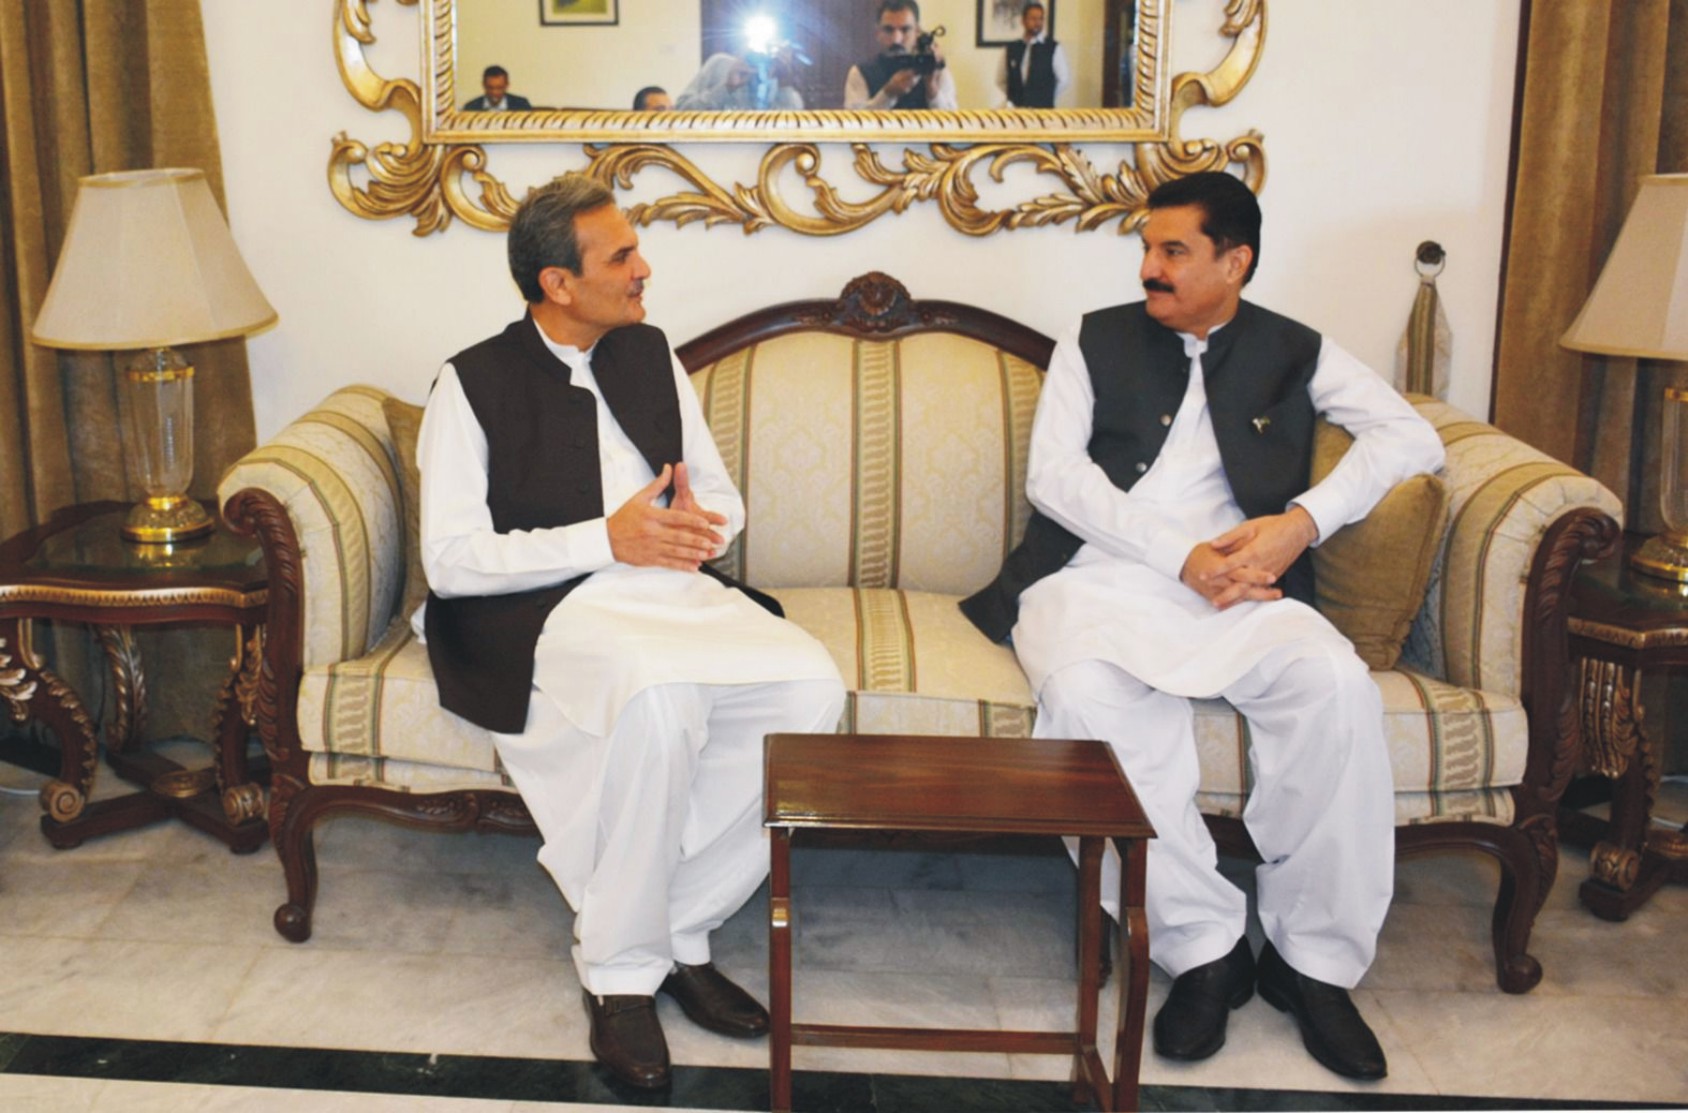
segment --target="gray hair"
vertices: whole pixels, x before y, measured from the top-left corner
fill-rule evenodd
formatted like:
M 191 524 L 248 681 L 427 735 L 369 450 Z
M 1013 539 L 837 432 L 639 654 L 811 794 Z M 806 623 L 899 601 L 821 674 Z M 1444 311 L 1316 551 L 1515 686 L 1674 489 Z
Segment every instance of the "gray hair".
M 523 296 L 530 304 L 544 301 L 544 292 L 539 280 L 540 272 L 549 267 L 562 267 L 577 275 L 581 273 L 582 263 L 575 227 L 577 215 L 615 203 L 610 189 L 579 173 L 570 173 L 530 191 L 512 219 L 507 241 L 507 252 L 511 274 Z

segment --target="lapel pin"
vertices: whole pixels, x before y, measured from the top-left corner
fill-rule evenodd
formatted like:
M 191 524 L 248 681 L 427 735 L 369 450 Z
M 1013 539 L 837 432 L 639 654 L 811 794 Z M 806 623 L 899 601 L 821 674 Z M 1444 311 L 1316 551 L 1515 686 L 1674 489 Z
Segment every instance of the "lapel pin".
M 1257 433 L 1263 435 L 1271 423 L 1271 418 L 1264 416 L 1260 416 L 1252 419 L 1252 423 Z

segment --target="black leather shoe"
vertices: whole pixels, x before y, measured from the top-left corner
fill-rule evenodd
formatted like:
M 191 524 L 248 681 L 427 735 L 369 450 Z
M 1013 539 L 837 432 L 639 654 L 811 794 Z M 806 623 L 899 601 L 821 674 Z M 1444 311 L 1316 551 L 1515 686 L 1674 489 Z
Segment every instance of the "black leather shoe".
M 1362 1080 L 1376 1080 L 1387 1076 L 1386 1058 L 1375 1036 L 1357 1010 L 1346 989 L 1311 978 L 1292 969 L 1268 941 L 1259 959 L 1258 987 L 1262 997 L 1280 1011 L 1292 1012 L 1300 1028 L 1305 1047 L 1320 1064 L 1341 1075 Z
M 713 1032 L 735 1038 L 755 1038 L 767 1033 L 770 1023 L 767 1010 L 747 992 L 720 972 L 710 963 L 691 965 L 676 963 L 674 970 L 661 985 L 660 991 L 672 997 L 692 1021 Z
M 1166 1001 L 1156 1016 L 1153 1027 L 1154 1049 L 1162 1057 L 1188 1061 L 1204 1059 L 1216 1053 L 1224 1045 L 1229 1012 L 1244 1005 L 1254 993 L 1255 960 L 1245 937 L 1224 957 L 1191 969 L 1176 978 Z
M 654 1007 L 654 997 L 639 995 L 615 995 L 597 996 L 585 991 L 584 998 L 590 1021 L 590 1047 L 595 1057 L 619 1080 L 639 1089 L 663 1089 L 670 1085 L 671 1077 L 668 1047 Z

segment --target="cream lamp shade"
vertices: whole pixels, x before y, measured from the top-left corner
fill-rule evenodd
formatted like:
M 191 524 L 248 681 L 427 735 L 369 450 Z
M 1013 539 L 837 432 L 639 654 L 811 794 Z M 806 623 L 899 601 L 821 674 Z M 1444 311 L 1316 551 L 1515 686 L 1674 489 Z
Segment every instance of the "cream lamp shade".
M 99 350 L 142 350 L 125 372 L 129 465 L 146 491 L 146 500 L 134 509 L 122 532 L 133 541 L 168 543 L 208 534 L 214 525 L 199 503 L 185 496 L 192 473 L 192 369 L 171 347 L 241 336 L 271 325 L 278 319 L 246 267 L 200 169 L 148 169 L 82 177 L 57 267 L 32 333 L 35 343 L 50 347 Z
M 1644 176 L 1631 209 L 1590 296 L 1560 343 L 1567 348 L 1622 357 L 1670 360 L 1688 360 L 1688 174 Z M 1688 584 L 1688 414 L 1688 391 L 1665 389 L 1661 457 L 1661 510 L 1667 527 L 1662 535 L 1651 538 L 1632 555 L 1631 563 L 1639 571 Z
M 1645 176 L 1621 232 L 1587 302 L 1560 342 L 1567 348 L 1628 357 L 1676 360 L 1688 359 L 1688 174 Z

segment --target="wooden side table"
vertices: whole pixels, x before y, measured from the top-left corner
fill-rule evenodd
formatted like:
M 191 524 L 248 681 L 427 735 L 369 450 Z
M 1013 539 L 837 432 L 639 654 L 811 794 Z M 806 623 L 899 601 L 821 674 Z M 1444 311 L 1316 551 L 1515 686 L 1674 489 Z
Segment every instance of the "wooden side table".
M 118 530 L 129 507 L 125 502 L 97 502 L 68 508 L 0 545 L 0 704 L 20 724 L 34 717 L 57 735 L 62 753 L 61 775 L 42 788 L 42 831 L 55 847 L 70 848 L 89 838 L 175 816 L 225 841 L 236 853 L 254 851 L 266 838 L 262 789 L 248 772 L 245 755 L 248 730 L 253 721 L 268 584 L 260 546 L 219 527 L 211 537 L 179 545 L 139 545 L 121 539 Z M 147 709 L 146 679 L 134 627 L 216 623 L 236 629 L 230 672 L 219 693 L 215 729 L 215 767 L 192 771 L 150 751 L 142 739 Z M 91 624 L 106 657 L 114 680 L 115 712 L 106 739 L 107 762 L 126 780 L 143 787 L 140 793 L 89 803 L 97 761 L 96 729 L 77 694 L 39 659 L 32 642 L 32 625 L 37 619 Z
M 772 829 L 770 984 L 772 1109 L 790 1110 L 792 1045 L 1060 1054 L 1074 1056 L 1077 1100 L 1094 1099 L 1104 1109 L 1136 1109 L 1148 974 L 1147 925 L 1144 910 L 1146 841 L 1155 836 L 1111 750 L 1104 742 L 946 737 L 782 734 L 767 737 L 765 751 L 765 825 Z M 1122 859 L 1120 1003 L 1111 1083 L 1097 1047 L 1101 915 L 1080 915 L 1076 1031 L 1047 1032 L 843 1026 L 792 1022 L 790 846 L 798 829 L 1078 836 L 1080 909 L 1098 907 L 1104 840 L 1114 838 Z
M 1626 558 L 1646 538 L 1628 533 L 1622 552 L 1583 566 L 1572 585 L 1569 609 L 1569 647 L 1577 666 L 1585 765 L 1615 782 L 1609 820 L 1603 821 L 1577 811 L 1562 810 L 1559 826 L 1567 839 L 1591 846 L 1591 875 L 1578 890 L 1582 903 L 1603 919 L 1624 920 L 1667 881 L 1688 882 L 1688 833 L 1655 825 L 1651 815 L 1661 776 L 1657 740 L 1643 726 L 1639 690 L 1643 671 L 1688 668 L 1688 586 L 1632 572 Z

